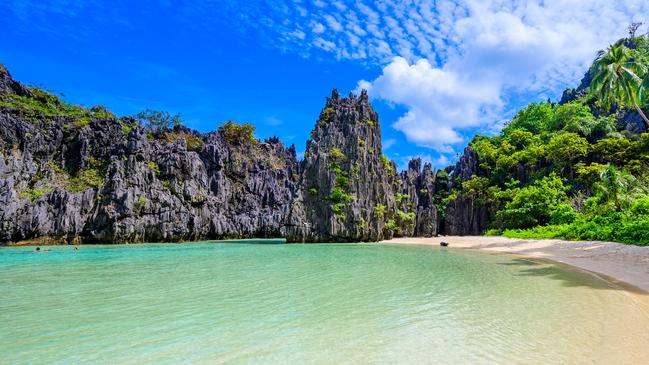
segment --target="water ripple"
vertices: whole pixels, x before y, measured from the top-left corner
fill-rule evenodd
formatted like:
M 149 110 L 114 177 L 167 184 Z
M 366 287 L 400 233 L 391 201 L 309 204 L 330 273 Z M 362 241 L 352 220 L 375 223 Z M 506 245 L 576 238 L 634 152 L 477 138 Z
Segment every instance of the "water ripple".
M 647 317 L 620 295 L 591 276 L 547 263 L 518 264 L 514 258 L 422 247 L 363 245 L 256 245 L 236 243 L 116 246 L 52 247 L 49 252 L 35 253 L 29 248 L 0 249 L 0 352 L 8 364 L 94 364 L 259 363 L 352 364 L 373 363 L 592 363 L 606 353 L 611 333 L 624 326 L 614 347 L 629 352 L 649 345 Z M 625 308 L 624 318 L 612 314 L 615 308 Z

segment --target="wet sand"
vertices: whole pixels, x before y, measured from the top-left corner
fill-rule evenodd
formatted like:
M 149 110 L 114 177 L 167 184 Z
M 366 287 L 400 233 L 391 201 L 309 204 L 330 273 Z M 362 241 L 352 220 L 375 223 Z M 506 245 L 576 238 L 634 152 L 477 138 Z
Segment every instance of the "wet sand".
M 500 254 L 509 254 L 518 255 L 565 264 L 583 270 L 604 280 L 612 290 L 631 299 L 631 308 L 621 305 L 611 310 L 616 322 L 614 326 L 606 326 L 606 337 L 607 349 L 602 348 L 596 353 L 597 363 L 649 363 L 649 357 L 644 330 L 638 330 L 637 321 L 645 322 L 649 316 L 649 247 L 643 247 L 610 242 L 588 241 L 576 241 L 533 239 L 518 239 L 494 236 L 444 236 L 446 237 L 414 238 L 398 238 L 381 242 L 389 244 L 407 244 L 439 246 L 442 241 L 449 243 L 448 250 L 458 249 L 477 250 Z M 640 312 L 634 311 L 633 307 L 638 308 Z M 637 317 L 638 312 L 643 318 Z
M 535 239 L 519 239 L 494 236 L 447 236 L 443 237 L 396 238 L 382 243 L 403 244 L 433 245 L 437 246 L 443 241 L 450 243 L 448 249 L 476 249 L 490 252 L 514 254 L 537 258 L 546 259 L 566 264 L 592 272 L 614 285 L 633 293 L 636 298 L 649 310 L 649 247 L 635 246 L 611 242 L 589 241 L 575 241 Z

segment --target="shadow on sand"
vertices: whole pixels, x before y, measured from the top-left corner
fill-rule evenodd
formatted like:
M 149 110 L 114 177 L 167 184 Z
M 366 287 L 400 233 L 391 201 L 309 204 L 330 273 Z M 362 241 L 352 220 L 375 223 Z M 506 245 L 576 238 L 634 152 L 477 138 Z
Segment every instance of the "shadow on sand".
M 595 289 L 614 290 L 626 290 L 638 294 L 649 294 L 638 288 L 610 277 L 565 264 L 548 260 L 540 259 L 516 258 L 507 263 L 500 263 L 500 265 L 521 267 L 518 276 L 539 277 L 545 277 L 560 281 L 562 286 L 569 287 L 587 287 Z

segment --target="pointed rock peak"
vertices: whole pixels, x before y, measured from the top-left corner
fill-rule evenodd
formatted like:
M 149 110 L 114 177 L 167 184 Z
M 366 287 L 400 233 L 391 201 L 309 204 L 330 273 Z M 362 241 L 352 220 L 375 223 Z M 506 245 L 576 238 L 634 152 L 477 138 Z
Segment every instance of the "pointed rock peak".
M 416 158 L 411 160 L 410 160 L 408 164 L 408 170 L 419 172 L 421 171 L 421 166 L 422 162 L 421 158 Z
M 296 149 L 295 144 L 291 144 L 287 149 L 288 154 L 290 155 L 292 159 L 296 159 L 297 157 Z
M 368 101 L 368 95 L 367 90 L 363 89 L 362 90 L 360 96 L 360 101 Z
M 29 91 L 17 81 L 14 80 L 6 67 L 2 64 L 0 64 L 0 92 L 4 92 L 15 93 L 24 96 L 30 95 Z
M 334 100 L 338 100 L 339 98 L 339 93 L 337 89 L 335 88 L 332 89 L 331 99 Z
M 0 64 L 0 91 L 11 91 L 11 86 L 13 82 L 13 80 L 9 72 L 6 67 L 2 64 Z

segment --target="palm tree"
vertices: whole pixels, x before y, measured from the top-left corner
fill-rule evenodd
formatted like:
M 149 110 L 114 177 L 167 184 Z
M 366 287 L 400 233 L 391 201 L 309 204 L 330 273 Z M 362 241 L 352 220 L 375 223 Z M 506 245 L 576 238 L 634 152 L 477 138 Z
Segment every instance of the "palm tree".
M 649 74 L 647 75 L 646 75 L 640 87 L 639 94 L 639 99 L 641 102 L 645 101 L 643 102 L 649 101 Z
M 629 206 L 637 197 L 646 193 L 646 189 L 642 185 L 634 176 L 624 171 L 620 172 L 614 166 L 609 164 L 600 173 L 600 180 L 595 186 L 597 192 L 602 202 L 612 202 L 617 211 Z
M 649 129 L 649 120 L 640 107 L 641 89 L 641 84 L 643 84 L 641 77 L 645 75 L 647 70 L 646 66 L 636 61 L 630 57 L 628 48 L 623 45 L 611 45 L 607 51 L 600 51 L 593 67 L 594 76 L 591 83 L 590 92 L 597 97 L 604 107 L 609 108 L 614 105 L 633 107 L 643 119 L 646 127 Z

